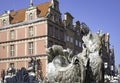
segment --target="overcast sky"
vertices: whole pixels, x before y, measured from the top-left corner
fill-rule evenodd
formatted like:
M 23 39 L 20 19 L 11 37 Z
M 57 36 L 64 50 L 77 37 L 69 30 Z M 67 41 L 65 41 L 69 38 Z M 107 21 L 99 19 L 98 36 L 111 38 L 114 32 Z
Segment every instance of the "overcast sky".
M 110 40 L 111 46 L 114 46 L 115 51 L 115 55 L 116 65 L 120 64 L 120 0 L 59 0 L 60 4 L 60 9 L 62 14 L 66 12 L 70 12 L 73 16 L 75 21 L 80 20 L 80 22 L 85 22 L 90 28 L 94 33 L 100 29 L 104 31 L 102 32 L 108 33 L 106 32 L 110 33 Z M 0 0 L 0 13 L 1 13 L 6 10 L 14 10 L 28 7 L 29 5 L 29 0 Z M 35 4 L 37 4 L 50 0 L 33 0 L 34 5 Z

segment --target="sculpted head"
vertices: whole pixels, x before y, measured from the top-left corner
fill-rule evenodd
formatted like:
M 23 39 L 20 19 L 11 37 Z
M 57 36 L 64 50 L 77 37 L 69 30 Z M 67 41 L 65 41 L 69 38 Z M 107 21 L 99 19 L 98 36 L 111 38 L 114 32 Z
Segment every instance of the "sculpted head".
M 82 38 L 84 43 L 86 46 L 89 52 L 92 52 L 99 51 L 101 47 L 101 43 L 103 42 L 101 42 L 102 36 L 96 33 L 94 33 L 88 32 L 90 33 L 86 36 L 82 36 L 84 37 Z

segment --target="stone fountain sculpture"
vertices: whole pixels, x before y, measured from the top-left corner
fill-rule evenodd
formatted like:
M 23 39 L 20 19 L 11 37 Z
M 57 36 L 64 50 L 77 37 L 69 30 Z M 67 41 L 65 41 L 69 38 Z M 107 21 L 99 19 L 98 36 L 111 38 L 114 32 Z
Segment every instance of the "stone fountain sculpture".
M 59 53 L 54 57 L 51 55 L 49 54 L 53 54 L 53 51 L 50 50 L 54 50 L 55 54 L 57 49 L 57 52 L 60 46 L 54 45 L 48 49 L 49 56 L 52 56 L 53 58 L 52 62 L 49 62 L 47 66 L 47 77 L 49 82 L 52 83 L 73 83 L 77 82 L 84 83 L 85 81 L 86 72 L 86 68 L 87 62 L 88 60 L 86 56 L 87 56 L 87 52 L 85 48 L 82 52 L 82 53 L 73 56 L 72 52 L 69 50 L 68 49 L 66 50 L 62 48 L 64 50 L 59 50 L 61 51 L 56 53 Z
M 97 33 L 93 33 L 89 32 L 86 36 L 83 36 L 83 41 L 86 47 L 87 51 L 87 56 L 89 59 L 90 60 L 88 64 L 89 64 L 89 66 L 88 70 L 90 70 L 89 74 L 90 72 L 90 80 L 89 82 L 92 83 L 90 81 L 94 81 L 97 83 L 103 83 L 103 62 L 101 56 L 101 47 L 102 49 L 101 41 L 103 34 Z
M 73 59 L 71 63 L 66 66 L 62 65 L 61 64 L 60 62 L 59 64 L 60 61 L 56 59 L 59 59 L 63 57 L 58 57 L 54 59 L 55 60 L 46 67 L 48 68 L 47 73 L 48 79 L 50 83 L 54 83 L 58 82 L 59 83 L 74 83 L 80 79 L 78 79 L 79 67 L 79 63 L 75 57 Z M 52 71 L 55 73 L 50 72 Z
M 86 72 L 86 75 L 82 74 L 85 76 L 82 78 L 85 78 L 85 83 L 94 83 L 92 82 L 98 83 L 102 83 L 104 82 L 103 79 L 104 81 L 103 77 L 104 79 L 103 72 L 103 62 L 101 56 L 102 40 L 101 42 L 103 35 L 102 33 L 93 33 L 89 31 L 87 35 L 84 35 L 82 39 L 84 43 L 83 44 L 83 52 L 79 54 L 78 53 L 79 58 L 83 57 L 81 55 L 86 53 L 86 56 L 84 56 L 84 61 L 86 68 L 87 68 L 85 72 Z
M 36 76 L 36 70 L 35 72 L 36 68 L 37 61 L 33 58 L 32 57 L 29 63 L 27 71 L 28 71 L 29 75 L 34 76 Z
M 54 45 L 52 47 L 48 48 L 48 60 L 49 62 L 47 66 L 47 77 L 49 82 L 52 83 L 73 83 L 77 82 L 82 83 L 104 83 L 103 80 L 103 62 L 101 56 L 101 47 L 102 49 L 101 41 L 103 34 L 99 33 L 93 33 L 89 31 L 91 30 L 87 30 L 87 33 L 83 35 L 83 39 L 82 37 L 83 43 L 83 48 L 82 52 L 76 55 L 73 55 L 72 52 L 69 51 L 64 49 L 60 46 Z

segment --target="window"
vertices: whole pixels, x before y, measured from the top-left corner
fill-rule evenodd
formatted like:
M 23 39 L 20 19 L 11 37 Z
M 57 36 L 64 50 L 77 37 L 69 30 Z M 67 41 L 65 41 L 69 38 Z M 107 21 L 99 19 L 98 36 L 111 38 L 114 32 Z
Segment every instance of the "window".
M 55 37 L 58 38 L 59 36 L 59 32 L 57 28 L 55 28 Z
M 77 34 L 79 37 L 80 33 L 77 29 Z
M 72 28 L 72 22 L 69 22 L 68 25 L 68 27 Z
M 10 33 L 10 39 L 13 40 L 14 38 L 14 30 L 11 30 Z
M 33 35 L 33 26 L 30 26 L 29 29 L 29 37 L 32 37 Z
M 61 25 L 62 21 L 61 23 L 61 18 L 59 18 L 59 22 Z
M 61 40 L 64 40 L 64 34 L 63 30 L 60 30 L 60 32 L 59 36 Z
M 57 6 L 58 5 L 54 4 L 54 7 L 57 11 Z
M 28 48 L 29 54 L 33 54 L 33 42 L 29 42 L 29 44 Z
M 54 15 L 52 14 L 51 13 L 50 18 L 53 22 L 54 20 Z
M 56 15 L 56 22 L 59 23 L 59 16 Z
M 57 17 L 55 13 L 54 15 L 54 22 L 58 21 L 57 20 Z
M 59 45 L 59 43 L 55 42 L 55 45 Z
M 14 63 L 10 63 L 9 67 L 10 66 L 12 68 L 14 68 Z
M 33 18 L 33 16 L 31 12 L 29 15 L 29 20 L 32 20 Z
M 10 45 L 10 56 L 14 56 L 14 45 Z
M 5 26 L 6 25 L 6 21 L 5 18 L 2 22 L 2 25 Z
M 48 43 L 48 47 L 52 47 L 53 43 L 54 42 L 49 40 Z
M 104 64 L 104 65 L 105 70 L 108 66 L 108 63 L 106 61 Z
M 67 41 L 69 41 L 69 36 L 67 34 Z
M 79 47 L 82 47 L 82 44 L 83 43 L 79 42 Z
M 73 43 L 73 39 L 74 38 L 70 37 L 70 42 Z
M 76 46 L 78 46 L 78 40 L 76 40 L 75 43 Z
M 50 36 L 54 36 L 54 27 L 51 25 L 49 25 L 48 30 L 49 30 L 48 33 Z

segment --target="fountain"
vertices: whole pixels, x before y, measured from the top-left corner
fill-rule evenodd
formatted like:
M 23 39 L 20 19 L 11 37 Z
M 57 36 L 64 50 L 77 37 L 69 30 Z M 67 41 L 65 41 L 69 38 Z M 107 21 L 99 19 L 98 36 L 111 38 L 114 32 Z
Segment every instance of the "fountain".
M 47 52 L 48 56 L 48 61 L 46 73 L 47 76 L 43 78 L 42 76 L 38 76 L 38 78 L 36 78 L 36 67 L 39 68 L 41 67 L 37 66 L 39 61 L 37 62 L 35 58 L 31 58 L 31 60 L 29 63 L 29 67 L 28 69 L 22 68 L 15 73 L 15 71 L 13 68 L 9 68 L 8 70 L 8 74 L 9 75 L 5 76 L 5 83 L 104 83 L 103 80 L 103 62 L 101 56 L 101 39 L 103 35 L 104 34 L 98 33 L 93 33 L 88 30 L 87 29 L 87 34 L 84 34 L 83 39 L 82 37 L 83 43 L 83 48 L 82 52 L 76 55 L 74 55 L 72 51 L 69 49 L 63 49 L 62 46 L 57 45 L 53 45 L 53 46 L 48 48 Z
M 74 55 L 72 53 L 67 50 L 65 51 L 66 50 L 60 47 L 61 46 L 54 45 L 48 49 L 49 58 L 50 58 L 49 62 L 47 66 L 47 77 L 49 82 L 52 83 L 73 83 L 77 82 L 82 83 L 104 83 L 103 80 L 103 62 L 101 56 L 101 41 L 103 34 L 99 33 L 93 33 L 89 31 L 86 35 L 84 35 L 82 39 L 84 43 L 83 44 L 83 48 L 82 52 L 78 54 L 71 57 L 71 59 L 70 60 L 70 55 Z M 66 54 L 68 55 L 65 55 Z

